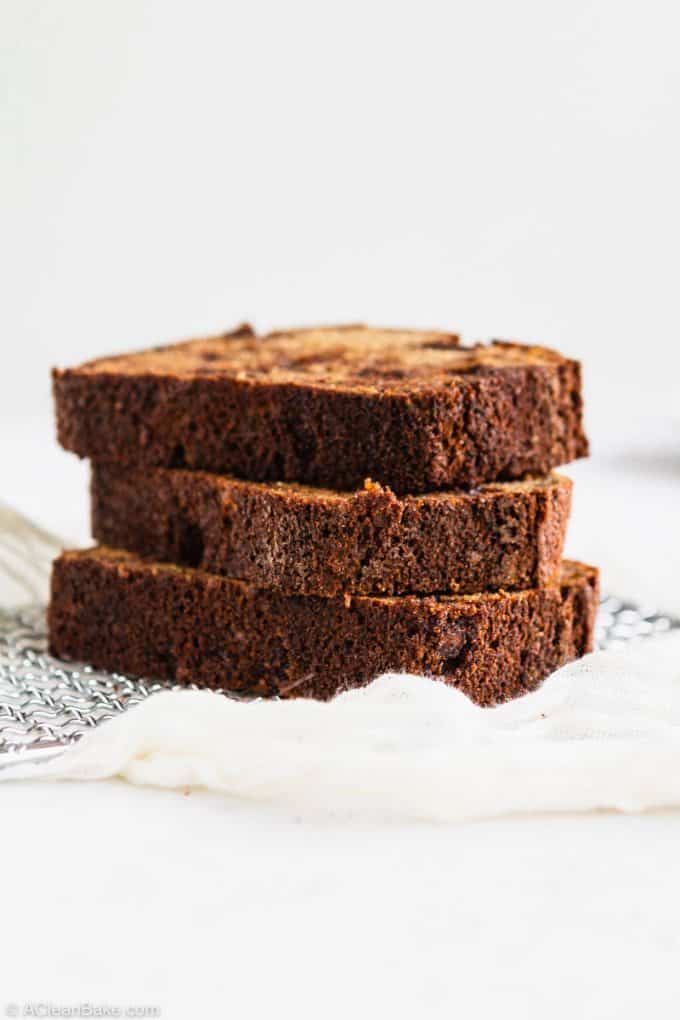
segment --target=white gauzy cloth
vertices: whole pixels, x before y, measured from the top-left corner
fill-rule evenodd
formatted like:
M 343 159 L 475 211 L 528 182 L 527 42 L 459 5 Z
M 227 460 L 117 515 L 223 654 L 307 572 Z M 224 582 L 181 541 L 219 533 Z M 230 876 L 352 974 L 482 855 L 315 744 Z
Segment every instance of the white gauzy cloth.
M 524 812 L 552 812 L 609 809 L 632 811 L 680 805 L 680 635 L 643 640 L 622 650 L 596 653 L 557 672 L 535 693 L 496 708 L 480 709 L 454 688 L 412 675 L 384 675 L 364 689 L 344 693 L 328 703 L 305 700 L 238 702 L 207 692 L 163 692 L 97 729 L 53 761 L 8 768 L 4 775 L 87 780 L 118 776 L 134 783 L 163 787 L 200 787 L 221 791 L 233 798 L 271 804 L 301 815 L 355 816 L 384 819 L 446 821 Z

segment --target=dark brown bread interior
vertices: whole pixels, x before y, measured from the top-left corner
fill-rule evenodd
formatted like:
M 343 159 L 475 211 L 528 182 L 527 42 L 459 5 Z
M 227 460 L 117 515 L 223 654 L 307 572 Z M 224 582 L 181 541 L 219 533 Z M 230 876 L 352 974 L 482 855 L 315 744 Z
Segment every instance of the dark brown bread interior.
M 99 668 L 256 695 L 309 696 L 326 700 L 341 690 L 365 684 L 383 671 L 404 671 L 430 674 L 457 686 L 479 704 L 490 705 L 528 692 L 557 667 L 591 650 L 598 587 L 596 569 L 565 562 L 559 584 L 520 592 L 451 597 L 336 597 L 290 596 L 191 569 L 143 562 L 131 554 L 100 548 L 89 551 L 64 553 L 54 564 L 49 621 L 50 647 L 53 654 L 88 662 Z
M 456 336 L 435 333 L 333 327 L 257 336 L 244 327 L 232 334 L 92 362 L 75 369 L 55 370 L 54 381 L 59 441 L 69 450 L 94 460 L 141 467 L 185 467 L 235 475 L 244 479 L 294 481 L 344 490 L 359 489 L 367 476 L 401 494 L 480 485 L 486 482 L 547 474 L 553 467 L 587 454 L 587 441 L 583 433 L 580 364 L 545 348 L 502 343 L 462 347 Z
M 492 483 L 472 492 L 448 492 L 401 498 L 373 483 L 351 494 L 284 483 L 253 483 L 200 472 L 166 469 L 129 469 L 111 465 L 92 466 L 92 532 L 100 544 L 136 552 L 146 558 L 190 566 L 291 593 L 329 595 L 347 592 L 359 594 L 462 593 L 541 586 L 554 582 L 559 571 L 571 500 L 571 480 L 559 476 L 514 483 Z

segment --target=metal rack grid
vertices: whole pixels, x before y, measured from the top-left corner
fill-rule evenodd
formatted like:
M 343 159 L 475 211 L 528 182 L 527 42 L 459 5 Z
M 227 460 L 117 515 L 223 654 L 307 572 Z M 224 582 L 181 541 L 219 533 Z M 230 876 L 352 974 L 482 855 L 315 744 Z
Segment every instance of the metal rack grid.
M 0 610 L 0 755 L 14 755 L 63 747 L 77 740 L 89 729 L 125 711 L 157 691 L 173 688 L 170 684 L 102 672 L 91 667 L 57 660 L 48 654 L 44 607 L 32 606 L 21 610 Z M 680 621 L 658 612 L 655 608 L 636 605 L 611 597 L 603 597 L 597 618 L 596 643 L 598 648 L 620 647 L 632 640 L 647 639 L 680 627 Z

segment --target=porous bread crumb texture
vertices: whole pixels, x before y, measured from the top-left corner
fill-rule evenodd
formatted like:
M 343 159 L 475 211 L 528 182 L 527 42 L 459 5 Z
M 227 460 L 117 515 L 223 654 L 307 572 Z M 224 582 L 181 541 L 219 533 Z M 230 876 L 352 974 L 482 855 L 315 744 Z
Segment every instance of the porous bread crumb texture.
M 98 668 L 255 695 L 308 696 L 327 700 L 340 690 L 363 685 L 384 671 L 403 671 L 429 674 L 457 686 L 479 704 L 491 705 L 528 692 L 561 665 L 590 651 L 597 601 L 597 571 L 579 564 L 565 564 L 559 584 L 520 592 L 453 597 L 320 597 L 287 595 L 187 568 L 145 563 L 132 555 L 101 548 L 90 551 L 64 553 L 54 564 L 49 615 L 50 649 L 55 655 L 91 663 Z
M 234 475 L 246 479 L 295 481 L 338 489 L 357 489 L 367 476 L 400 494 L 479 485 L 491 481 L 547 474 L 552 468 L 588 453 L 582 425 L 580 364 L 545 348 L 513 344 L 461 346 L 456 336 L 434 333 L 329 327 L 256 337 L 248 331 L 92 362 L 79 368 L 54 372 L 59 441 L 68 449 L 94 460 L 141 467 L 184 467 Z
M 541 586 L 554 582 L 559 571 L 571 500 L 571 481 L 559 476 L 517 483 L 489 484 L 476 491 L 400 497 L 371 481 L 354 493 L 341 493 L 292 484 L 253 483 L 200 472 L 161 469 L 137 470 L 99 464 L 92 467 L 92 534 L 101 544 L 129 550 L 149 559 L 172 562 L 296 594 L 392 594 L 452 592 L 462 593 Z

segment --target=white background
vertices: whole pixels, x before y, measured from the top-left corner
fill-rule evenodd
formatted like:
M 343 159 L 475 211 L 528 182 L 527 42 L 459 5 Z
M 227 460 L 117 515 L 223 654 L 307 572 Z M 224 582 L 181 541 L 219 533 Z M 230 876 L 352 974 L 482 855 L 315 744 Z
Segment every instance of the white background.
M 680 516 L 680 334 L 678 309 L 680 20 L 675 2 L 482 0 L 464 3 L 285 2 L 177 3 L 142 0 L 4 0 L 0 6 L 0 198 L 1 496 L 66 537 L 87 538 L 86 467 L 55 447 L 48 370 L 102 354 L 254 321 L 259 328 L 333 320 L 457 328 L 470 337 L 497 336 L 544 343 L 584 359 L 594 457 L 570 469 L 578 487 L 568 551 L 602 565 L 606 587 L 680 609 L 678 527 Z M 86 824 L 65 822 L 69 811 L 92 818 L 105 879 L 93 907 L 41 886 L 33 910 L 54 910 L 114 951 L 128 926 L 137 955 L 123 951 L 127 977 L 105 978 L 88 956 L 59 955 L 59 986 L 48 964 L 50 941 L 29 925 L 14 948 L 44 981 L 12 989 L 21 999 L 48 987 L 78 997 L 93 988 L 140 992 L 139 925 L 148 925 L 146 1001 L 159 1001 L 164 961 L 170 969 L 166 1016 L 202 973 L 199 955 L 222 941 L 237 979 L 241 1016 L 263 1015 L 265 998 L 320 1017 L 355 1001 L 347 988 L 355 974 L 359 1003 L 447 1016 L 460 1005 L 470 1017 L 503 1007 L 505 1015 L 535 1015 L 637 1016 L 652 983 L 658 1016 L 678 1015 L 671 973 L 679 949 L 676 928 L 678 818 L 526 820 L 449 831 L 307 831 L 229 811 L 213 799 L 192 801 L 188 834 L 175 797 L 113 789 L 97 798 L 28 786 L 8 795 L 17 835 L 11 858 L 20 867 L 29 841 L 31 866 L 59 851 L 61 873 L 76 883 L 78 848 L 91 837 Z M 129 850 L 136 838 L 166 859 L 156 877 Z M 203 893 L 192 900 L 192 863 L 184 854 L 199 855 Z M 209 898 L 224 869 L 234 896 Z M 307 955 L 318 979 L 295 982 Z M 178 896 L 178 930 L 171 929 L 173 895 Z M 50 819 L 49 840 L 38 819 L 45 809 Z
M 53 438 L 48 369 L 99 355 L 231 326 L 246 317 L 260 327 L 335 320 L 455 328 L 472 337 L 501 336 L 552 345 L 585 360 L 590 430 L 596 452 L 618 436 L 633 437 L 638 460 L 648 455 L 677 471 L 680 446 L 678 268 L 680 149 L 678 141 L 680 78 L 677 5 L 670 0 L 555 3 L 491 0 L 462 3 L 273 2 L 205 3 L 5 0 L 0 7 L 2 56 L 1 273 L 0 317 L 4 364 L 0 379 L 3 457 L 21 460 L 5 496 L 76 539 L 86 533 L 85 468 L 57 450 Z M 577 517 L 580 555 L 592 555 L 590 542 Z M 638 441 L 645 431 L 654 438 L 654 451 Z

